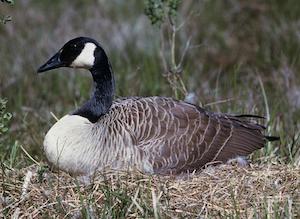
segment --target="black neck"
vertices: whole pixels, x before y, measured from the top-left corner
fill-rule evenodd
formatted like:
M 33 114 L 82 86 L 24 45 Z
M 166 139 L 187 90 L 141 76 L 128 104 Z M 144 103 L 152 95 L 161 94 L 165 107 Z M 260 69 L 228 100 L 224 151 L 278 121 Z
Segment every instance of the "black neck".
M 114 78 L 112 70 L 109 62 L 105 54 L 101 54 L 101 56 L 98 60 L 96 56 L 96 58 L 94 66 L 90 70 L 94 81 L 93 90 L 91 97 L 83 106 L 76 110 L 73 114 L 75 115 L 79 115 L 86 118 L 93 123 L 97 122 L 101 116 L 105 115 L 109 110 L 112 104 L 113 99 L 114 95 Z

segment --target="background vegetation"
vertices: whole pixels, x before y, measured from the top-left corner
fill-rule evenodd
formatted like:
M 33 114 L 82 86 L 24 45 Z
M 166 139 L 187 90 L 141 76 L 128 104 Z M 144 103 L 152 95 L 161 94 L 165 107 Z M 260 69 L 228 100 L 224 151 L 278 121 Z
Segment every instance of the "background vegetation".
M 269 163 L 286 164 L 300 166 L 300 3 L 296 0 L 286 0 L 247 1 L 241 0 L 207 1 L 184 1 L 177 7 L 177 1 L 161 1 L 155 0 L 142 1 L 100 0 L 75 0 L 71 2 L 47 0 L 42 1 L 30 0 L 19 0 L 13 5 L 0 2 L 0 17 L 12 16 L 10 23 L 0 25 L 0 126 L 0 150 L 1 164 L 7 167 L 21 168 L 33 163 L 23 151 L 27 151 L 36 161 L 43 161 L 44 157 L 41 148 L 44 135 L 55 121 L 50 112 L 54 113 L 58 118 L 71 111 L 88 98 L 91 82 L 90 75 L 84 71 L 61 69 L 42 75 L 37 75 L 36 70 L 42 64 L 59 48 L 68 40 L 77 36 L 90 36 L 100 41 L 110 57 L 116 77 L 117 96 L 171 96 L 184 99 L 187 94 L 194 96 L 198 104 L 202 104 L 207 109 L 220 112 L 258 114 L 266 117 L 267 133 L 280 136 L 281 141 L 270 144 L 252 157 L 258 163 Z M 171 2 L 175 5 L 166 5 Z

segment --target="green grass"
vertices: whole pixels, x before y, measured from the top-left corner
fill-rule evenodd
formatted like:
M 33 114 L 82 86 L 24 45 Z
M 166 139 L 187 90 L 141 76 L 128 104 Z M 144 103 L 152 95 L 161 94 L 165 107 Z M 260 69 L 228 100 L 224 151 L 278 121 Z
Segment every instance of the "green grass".
M 75 0 L 71 2 L 53 1 L 19 1 L 11 6 L 0 3 L 0 15 L 12 15 L 12 21 L 4 25 L 0 24 L 0 98 L 8 99 L 6 112 L 11 112 L 13 116 L 9 124 L 9 131 L 0 136 L 0 149 L 1 165 L 11 168 L 21 168 L 31 164 L 32 160 L 21 151 L 20 145 L 37 161 L 44 161 L 44 156 L 41 147 L 45 133 L 55 121 L 50 112 L 59 117 L 73 110 L 87 99 L 90 92 L 91 78 L 88 72 L 68 69 L 61 69 L 38 76 L 35 70 L 68 39 L 81 35 L 93 37 L 100 41 L 110 57 L 116 77 L 116 96 L 176 96 L 163 74 L 165 72 L 160 54 L 161 43 L 159 27 L 153 26 L 144 14 L 144 5 L 142 1 L 121 2 L 116 0 L 107 2 Z M 208 110 L 240 114 L 256 114 L 268 117 L 264 124 L 269 126 L 266 134 L 280 136 L 280 141 L 271 143 L 265 148 L 252 155 L 252 159 L 260 163 L 275 163 L 299 165 L 300 161 L 300 43 L 299 31 L 300 6 L 297 0 L 290 0 L 283 2 L 279 0 L 257 1 L 184 1 L 179 9 L 177 23 L 186 22 L 176 36 L 175 60 L 179 61 L 187 41 L 191 36 L 191 46 L 183 63 L 183 81 L 189 92 L 194 92 L 199 100 Z M 124 210 L 131 203 L 126 194 L 126 190 L 112 191 L 108 188 L 102 188 L 107 200 L 106 207 L 101 214 L 124 215 Z M 171 68 L 169 38 L 170 30 L 162 25 L 165 42 L 165 54 Z M 112 209 L 108 208 L 115 197 L 120 197 L 121 206 Z M 242 217 L 238 212 L 234 212 L 227 217 L 232 218 Z M 277 218 L 288 215 L 280 210 Z M 278 207 L 275 201 L 271 207 L 275 212 Z M 150 218 L 155 214 L 149 209 L 144 212 L 149 212 Z M 208 105 L 223 100 L 228 100 L 222 103 Z M 83 207 L 82 212 L 88 214 L 88 210 Z M 81 200 L 89 200 L 89 197 L 83 196 Z M 286 208 L 288 213 L 288 202 Z

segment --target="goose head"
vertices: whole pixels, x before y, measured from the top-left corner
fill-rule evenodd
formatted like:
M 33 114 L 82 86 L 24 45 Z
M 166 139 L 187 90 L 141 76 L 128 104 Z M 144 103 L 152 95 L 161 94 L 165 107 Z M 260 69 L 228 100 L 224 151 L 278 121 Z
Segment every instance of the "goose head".
M 78 37 L 69 41 L 44 64 L 36 71 L 40 73 L 61 67 L 82 68 L 89 70 L 91 72 L 94 82 L 93 87 L 93 91 L 89 100 L 72 114 L 81 116 L 86 118 L 93 123 L 97 121 L 103 115 L 107 113 L 112 104 L 114 93 L 114 78 L 111 66 L 107 56 L 104 50 L 96 40 L 86 37 Z
M 78 37 L 69 41 L 54 55 L 44 64 L 36 71 L 39 73 L 45 72 L 50 70 L 62 67 L 81 68 L 90 70 L 94 67 L 96 63 L 100 63 L 103 61 L 107 61 L 106 55 L 104 51 L 98 42 L 93 39 L 86 37 Z

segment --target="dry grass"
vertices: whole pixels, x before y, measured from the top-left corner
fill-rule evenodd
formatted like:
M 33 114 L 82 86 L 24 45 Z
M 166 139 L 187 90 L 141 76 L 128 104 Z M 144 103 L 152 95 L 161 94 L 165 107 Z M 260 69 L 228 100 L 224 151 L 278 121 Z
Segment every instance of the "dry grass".
M 201 218 L 205 217 L 254 218 L 290 218 L 299 216 L 300 210 L 300 171 L 299 167 L 269 164 L 270 165 L 252 165 L 246 168 L 242 168 L 234 165 L 223 165 L 215 167 L 209 167 L 198 174 L 188 176 L 174 177 L 148 176 L 135 172 L 106 172 L 95 176 L 89 185 L 84 185 L 77 180 L 64 173 L 57 174 L 42 169 L 37 165 L 19 170 L 3 170 L 1 181 L 1 201 L 0 205 L 2 209 L 0 217 L 12 215 L 28 218 L 53 217 L 60 218 L 91 218 L 95 217 L 114 218 L 122 217 L 133 218 L 139 217 L 148 218 L 180 218 L 184 217 Z

